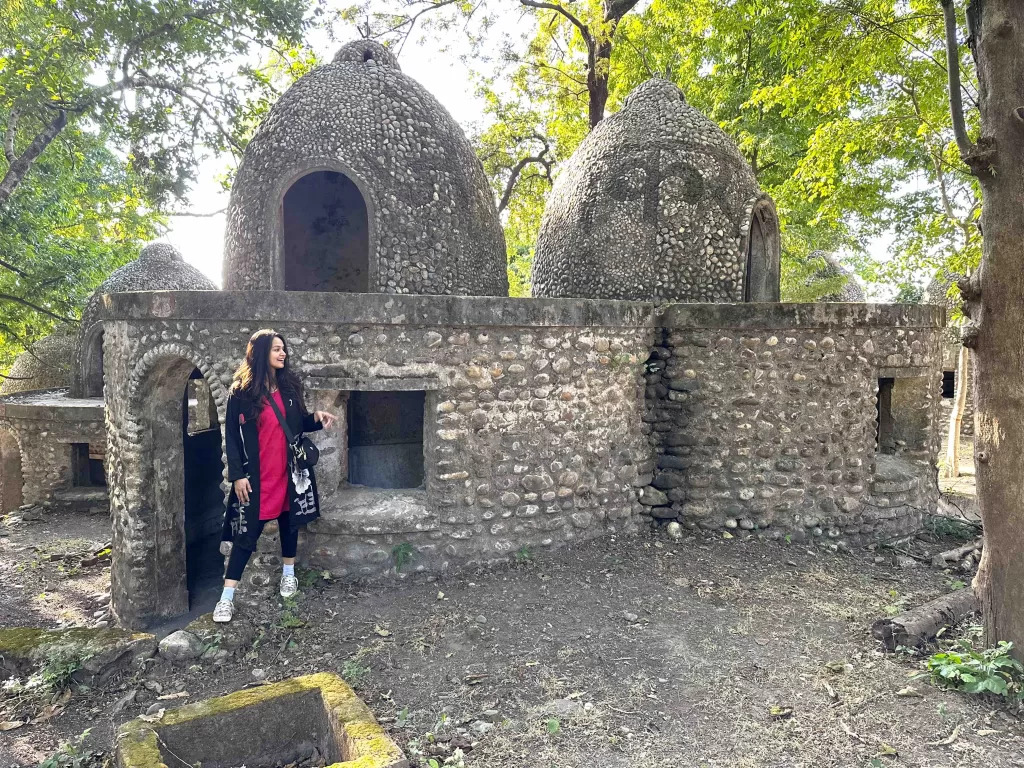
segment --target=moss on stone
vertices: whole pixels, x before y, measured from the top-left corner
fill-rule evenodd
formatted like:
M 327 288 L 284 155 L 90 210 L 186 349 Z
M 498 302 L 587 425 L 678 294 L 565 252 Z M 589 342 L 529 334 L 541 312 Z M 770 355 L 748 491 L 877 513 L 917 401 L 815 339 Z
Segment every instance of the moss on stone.
M 331 768 L 405 768 L 407 763 L 401 751 L 376 721 L 367 706 L 343 680 L 331 673 L 317 673 L 233 693 L 166 712 L 157 724 L 137 719 L 121 727 L 118 739 L 119 765 L 123 768 L 156 768 L 163 763 L 159 750 L 157 734 L 162 728 L 183 725 L 203 718 L 214 717 L 281 697 L 315 691 L 320 694 L 338 733 L 342 733 L 346 749 L 353 759 L 333 764 Z
M 86 659 L 117 647 L 124 646 L 136 641 L 152 639 L 152 635 L 131 632 L 114 628 L 99 629 L 87 628 L 75 628 L 59 630 L 52 630 L 30 627 L 0 629 L 0 657 L 9 662 L 39 662 L 57 655 L 74 655 L 82 659 Z

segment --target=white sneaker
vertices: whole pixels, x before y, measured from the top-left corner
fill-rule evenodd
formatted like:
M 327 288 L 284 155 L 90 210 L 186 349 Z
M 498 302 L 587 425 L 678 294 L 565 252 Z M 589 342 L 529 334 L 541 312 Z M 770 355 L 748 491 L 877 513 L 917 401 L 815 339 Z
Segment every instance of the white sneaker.
M 219 600 L 216 604 L 213 614 L 213 621 L 217 623 L 227 623 L 231 621 L 234 611 L 234 606 L 233 601 L 227 600 Z
M 285 598 L 291 597 L 298 593 L 298 582 L 297 577 L 290 575 L 283 575 L 281 579 L 280 588 L 280 595 Z

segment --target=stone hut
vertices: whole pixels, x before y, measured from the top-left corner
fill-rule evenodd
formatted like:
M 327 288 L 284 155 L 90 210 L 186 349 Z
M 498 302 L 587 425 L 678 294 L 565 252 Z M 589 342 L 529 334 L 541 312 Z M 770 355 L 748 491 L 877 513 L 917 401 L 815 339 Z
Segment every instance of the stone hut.
M 507 298 L 501 233 L 479 164 L 452 119 L 374 43 L 359 41 L 291 88 L 257 132 L 235 181 L 226 238 L 225 291 L 167 290 L 108 293 L 94 304 L 87 325 L 103 331 L 103 399 L 74 400 L 106 417 L 105 465 L 113 527 L 112 600 L 118 622 L 135 628 L 183 613 L 223 571 L 217 546 L 224 491 L 222 437 L 228 386 L 253 330 L 272 326 L 288 340 L 292 363 L 305 382 L 308 406 L 336 412 L 338 426 L 313 436 L 322 451 L 317 469 L 323 515 L 301 533 L 299 557 L 307 565 L 349 580 L 394 575 L 396 546 L 412 548 L 405 570 L 438 573 L 506 560 L 523 547 L 541 549 L 676 521 L 687 527 L 850 546 L 914 529 L 937 496 L 934 467 L 943 307 L 860 304 L 778 304 L 778 231 L 771 202 L 761 194 L 735 146 L 666 82 L 647 82 L 580 147 L 554 189 L 538 247 L 537 299 Z M 266 587 L 276 542 L 265 536 L 242 590 Z M 22 405 L 2 398 L 1 423 Z
M 949 323 L 944 334 L 941 357 L 942 374 L 941 409 L 943 424 L 948 425 L 951 415 L 960 373 L 957 369 L 959 356 L 962 345 L 962 325 Z M 960 301 L 958 296 L 953 297 L 949 295 L 951 287 L 959 276 L 946 272 L 942 272 L 930 281 L 924 292 L 922 303 L 946 307 L 947 318 L 959 309 Z M 961 424 L 961 437 L 972 437 L 974 433 L 974 406 L 973 377 L 970 372 L 970 361 L 966 375 L 967 392 L 963 418 Z M 941 456 L 945 456 L 946 444 L 948 440 L 948 428 L 942 432 Z
M 0 385 L 0 397 L 28 391 L 68 388 L 73 372 L 73 363 L 76 353 L 76 334 L 69 328 L 60 326 L 50 335 L 31 345 L 25 352 L 21 353 Z
M 821 251 L 816 251 L 810 254 L 812 259 L 820 259 L 824 260 L 824 266 L 811 277 L 810 283 L 817 283 L 842 277 L 845 281 L 839 290 L 819 297 L 815 301 L 824 302 L 837 302 L 846 303 L 866 301 L 866 295 L 863 288 L 853 273 L 844 267 L 840 259 L 836 255 Z
M 198 269 L 184 261 L 181 253 L 169 243 L 156 242 L 145 247 L 137 259 L 115 270 L 97 289 L 90 298 L 82 315 L 77 346 L 73 356 L 75 362 L 71 393 L 75 397 L 103 397 L 103 327 L 97 320 L 103 296 L 114 293 L 159 290 L 217 290 L 217 286 Z
M 654 79 L 643 83 L 628 97 L 622 110 L 600 122 L 563 166 L 546 205 L 533 264 L 533 295 L 537 297 L 577 297 L 664 302 L 718 302 L 779 301 L 779 226 L 772 201 L 760 191 L 753 174 L 734 142 L 713 122 L 688 105 L 680 89 L 666 80 Z
M 224 264 L 224 285 L 227 290 L 270 290 L 449 295 L 508 295 L 504 238 L 490 188 L 480 163 L 457 123 L 433 96 L 400 69 L 393 55 L 374 41 L 362 40 L 344 46 L 331 63 L 317 68 L 295 83 L 276 103 L 248 145 L 233 186 L 228 215 Z

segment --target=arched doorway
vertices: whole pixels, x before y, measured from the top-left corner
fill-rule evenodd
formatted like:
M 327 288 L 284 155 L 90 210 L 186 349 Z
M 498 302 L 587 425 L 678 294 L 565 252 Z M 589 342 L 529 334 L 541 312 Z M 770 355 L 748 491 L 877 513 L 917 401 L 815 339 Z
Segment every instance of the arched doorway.
M 88 333 L 83 343 L 81 367 L 82 396 L 88 398 L 103 397 L 103 344 L 104 336 L 102 324 L 96 324 Z
M 182 432 L 184 488 L 184 511 L 186 578 L 190 608 L 194 606 L 202 594 L 219 586 L 223 576 L 223 557 L 219 554 L 224 510 L 224 497 L 221 487 L 223 474 L 221 430 L 216 407 L 208 385 L 199 369 L 194 369 L 184 390 Z
M 285 193 L 282 202 L 283 270 L 285 290 L 363 293 L 370 291 L 370 229 L 366 202 L 356 184 L 345 174 L 328 170 L 317 170 L 300 177 Z
M 753 209 L 746 245 L 746 274 L 744 294 L 744 302 L 778 302 L 780 298 L 780 239 L 778 218 L 771 200 L 764 197 L 756 203 Z
M 7 513 L 18 509 L 23 504 L 23 486 L 22 465 L 20 445 L 14 435 L 4 429 L 0 429 L 0 512 Z
M 223 494 L 220 487 L 223 477 L 222 441 L 218 413 L 205 394 L 210 386 L 192 360 L 174 357 L 164 360 L 151 370 L 137 396 L 136 408 L 143 414 L 140 453 L 141 484 L 149 490 L 140 496 L 142 503 L 137 515 L 153 530 L 155 594 L 151 596 L 153 611 L 146 620 L 183 614 L 193 605 L 211 581 L 219 580 L 223 559 L 218 552 L 223 513 Z

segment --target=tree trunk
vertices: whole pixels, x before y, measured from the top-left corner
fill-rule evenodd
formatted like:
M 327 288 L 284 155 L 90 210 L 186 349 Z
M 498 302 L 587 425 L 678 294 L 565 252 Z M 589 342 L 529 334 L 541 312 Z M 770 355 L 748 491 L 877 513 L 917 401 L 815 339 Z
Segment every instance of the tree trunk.
M 978 70 L 982 135 L 975 156 L 966 158 L 978 173 L 983 196 L 982 214 L 983 254 L 980 268 L 965 292 L 965 303 L 978 330 L 973 339 L 975 398 L 975 457 L 977 469 L 977 497 L 984 529 L 985 547 L 974 586 L 983 612 L 987 643 L 1014 641 L 1016 657 L 1024 658 L 1024 396 L 1024 3 L 1019 0 L 980 0 L 980 27 L 976 30 L 975 48 Z
M 589 56 L 587 82 L 589 102 L 588 107 L 589 122 L 591 130 L 603 119 L 609 94 L 610 59 L 612 50 L 611 36 L 604 40 L 596 43 L 593 47 L 593 53 Z
M 950 417 L 945 464 L 945 474 L 947 478 L 954 478 L 959 477 L 960 455 L 960 443 L 962 423 L 966 402 L 966 395 L 969 372 L 969 350 L 965 347 L 960 347 L 954 381 L 956 385 L 952 411 Z
M 23 153 L 10 164 L 5 175 L 0 182 L 0 212 L 5 208 L 8 201 L 29 170 L 35 160 L 67 124 L 67 113 L 63 110 L 59 110 L 56 117 L 37 135 Z

